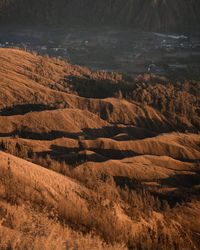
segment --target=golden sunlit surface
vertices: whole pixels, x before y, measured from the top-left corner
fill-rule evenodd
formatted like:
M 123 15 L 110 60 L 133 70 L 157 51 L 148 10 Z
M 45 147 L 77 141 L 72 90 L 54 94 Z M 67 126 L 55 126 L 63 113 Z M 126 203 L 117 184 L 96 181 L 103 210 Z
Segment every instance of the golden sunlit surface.
M 199 14 L 199 2 L 195 0 L 189 1 L 147 1 L 143 0 L 115 1 L 46 1 L 0 1 L 0 250 L 102 250 L 200 250 L 200 85 Z

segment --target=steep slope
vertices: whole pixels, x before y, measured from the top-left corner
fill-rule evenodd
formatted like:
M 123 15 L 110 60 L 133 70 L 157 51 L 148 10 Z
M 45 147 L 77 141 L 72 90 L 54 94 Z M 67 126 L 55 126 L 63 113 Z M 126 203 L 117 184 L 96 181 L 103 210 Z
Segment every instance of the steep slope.
M 145 156 L 140 156 L 125 158 L 122 160 L 112 160 L 99 163 L 89 162 L 83 164 L 78 166 L 75 170 L 80 173 L 85 169 L 83 168 L 89 168 L 93 171 L 99 173 L 104 173 L 119 177 L 128 177 L 135 180 L 139 181 L 143 181 L 150 182 L 162 180 L 174 176 L 178 174 L 183 175 L 189 175 L 194 176 L 195 171 L 200 171 L 199 165 L 191 163 L 187 163 L 175 160 L 173 158 L 165 156 L 157 156 L 143 155 Z
M 45 202 L 46 206 L 56 206 L 66 195 L 71 202 L 76 201 L 80 205 L 86 204 L 84 200 L 80 198 L 82 193 L 87 190 L 79 185 L 74 181 L 68 178 L 54 172 L 48 170 L 32 163 L 28 162 L 14 156 L 0 152 L 1 166 L 0 170 L 1 176 L 1 180 L 10 181 L 12 184 L 14 189 L 17 188 L 16 192 L 18 192 L 18 198 L 26 199 L 30 199 L 31 202 L 37 202 L 35 203 Z M 27 196 L 31 194 L 31 198 Z
M 122 158 L 127 156 L 140 155 L 147 155 L 168 156 L 172 157 L 176 159 L 196 161 L 200 159 L 200 147 L 199 149 L 200 135 L 187 134 L 189 135 L 172 133 L 170 134 L 166 134 L 160 135 L 156 137 L 140 140 L 130 141 L 132 140 L 126 141 L 115 141 L 111 139 L 105 138 L 100 138 L 96 140 L 87 140 L 84 142 L 85 148 L 99 152 L 101 152 L 106 155 L 111 155 L 115 158 Z
M 65 160 L 67 163 L 74 162 L 75 165 L 80 165 L 82 161 L 86 162 L 91 161 L 92 163 L 99 162 L 103 162 L 110 159 L 117 160 L 126 159 L 127 157 L 146 156 L 152 156 L 151 161 L 155 158 L 155 163 L 151 164 L 159 165 L 162 171 L 163 163 L 156 160 L 161 156 L 161 159 L 166 156 L 182 162 L 184 167 L 185 162 L 193 162 L 197 164 L 200 158 L 200 150 L 198 145 L 200 140 L 199 136 L 190 134 L 186 136 L 183 134 L 168 134 L 156 137 L 137 140 L 118 141 L 107 138 L 100 138 L 96 139 L 94 138 L 95 134 L 91 134 L 89 136 L 92 140 L 85 139 L 77 140 L 77 133 L 54 133 L 52 132 L 48 134 L 32 133 L 28 133 L 24 130 L 23 134 L 19 134 L 21 138 L 0 137 L 1 143 L 0 148 L 8 152 L 19 155 L 26 158 L 32 151 L 31 155 L 36 154 L 43 157 L 49 155 L 55 158 Z M 171 162 L 171 169 L 176 169 L 176 161 L 169 161 L 169 165 Z M 130 160 L 130 165 L 132 161 Z
M 138 126 L 155 130 L 160 129 L 158 130 L 167 131 L 173 127 L 161 113 L 148 106 L 143 106 L 138 103 L 113 98 L 101 99 L 84 98 L 71 94 L 67 94 L 67 90 L 61 91 L 58 86 L 59 92 L 56 88 L 60 81 L 62 81 L 65 75 L 82 75 L 90 73 L 88 69 L 78 67 L 63 63 L 63 62 L 34 55 L 30 53 L 14 49 L 0 49 L 0 69 L 1 93 L 0 106 L 2 114 L 21 114 L 32 111 L 37 110 L 64 108 L 76 108 L 89 111 L 112 123 L 131 125 Z
M 37 133 L 42 135 L 42 133 L 49 133 L 54 132 L 60 133 L 60 136 L 64 135 L 65 133 L 69 135 L 74 133 L 75 135 L 81 134 L 82 129 L 95 129 L 111 126 L 107 122 L 101 119 L 97 116 L 87 111 L 75 109 L 61 109 L 57 110 L 45 111 L 38 112 L 34 112 L 28 113 L 24 115 L 8 116 L 0 116 L 0 134 L 13 134 L 13 133 L 22 135 L 22 133 Z
M 185 0 L 184 3 L 180 0 L 172 1 L 174 0 L 141 0 L 127 0 L 124 4 L 123 0 L 116 1 L 108 0 L 95 1 L 90 0 L 84 1 L 77 0 L 73 1 L 69 0 L 68 1 L 60 0 L 55 2 L 45 0 L 37 2 L 32 0 L 26 1 L 21 1 L 17 0 L 13 1 L 1 1 L 1 20 L 4 22 L 14 22 L 23 23 L 26 19 L 26 23 L 39 23 L 37 22 L 48 24 L 82 24 L 90 26 L 102 25 L 113 26 L 123 26 L 148 30 L 163 30 L 163 31 L 176 29 L 177 30 L 187 29 L 190 26 L 199 24 L 199 18 L 198 11 L 200 6 L 198 0 L 191 0 L 193 1 Z
M 29 249 L 31 248 L 37 250 L 43 249 L 44 250 L 54 249 L 55 250 L 65 249 L 66 245 L 69 246 L 77 247 L 82 250 L 95 249 L 100 250 L 103 248 L 106 250 L 126 250 L 126 248 L 120 244 L 115 244 L 112 246 L 107 244 L 101 239 L 97 236 L 91 235 L 90 233 L 84 235 L 66 226 L 65 228 L 57 221 L 51 218 L 48 213 L 41 212 L 35 211 L 28 205 L 15 205 L 4 202 L 0 202 L 0 206 L 1 210 L 5 212 L 7 216 L 0 214 L 0 219 L 6 221 L 0 225 L 0 246 L 2 249 L 8 246 L 13 248 L 17 250 L 24 249 Z
M 0 185 L 1 189 L 0 196 L 0 248 L 4 249 L 8 245 L 15 249 L 23 249 L 32 247 L 35 249 L 64 249 L 66 245 L 78 247 L 85 250 L 89 248 L 102 249 L 103 245 L 107 249 L 127 249 L 120 244 L 114 246 L 108 245 L 101 239 L 97 236 L 89 234 L 83 235 L 75 230 L 67 226 L 63 227 L 57 218 L 57 214 L 65 208 L 65 200 L 68 207 L 67 212 L 69 215 L 76 204 L 78 213 L 86 213 L 88 204 L 87 199 L 95 195 L 92 191 L 79 184 L 75 181 L 69 178 L 43 168 L 39 166 L 10 155 L 0 152 Z M 77 241 L 76 244 L 72 241 Z
M 181 94 L 177 96 L 172 84 L 168 86 L 167 78 L 163 85 L 154 83 L 162 79 L 150 75 L 138 76 L 139 82 L 130 76 L 103 72 L 95 72 L 57 60 L 14 49 L 0 49 L 0 151 L 0 202 L 0 249 L 54 249 L 77 248 L 85 250 L 92 249 L 185 249 L 199 250 L 200 223 L 199 218 L 199 200 L 200 178 L 199 172 L 200 148 L 200 135 L 186 131 L 187 127 L 179 132 L 173 117 L 177 116 L 189 123 L 192 131 L 198 131 L 194 125 L 199 117 L 197 82 L 184 84 L 184 89 L 179 85 Z M 105 97 L 97 93 L 102 91 L 101 85 L 105 85 Z M 123 89 L 128 89 L 132 96 L 121 94 Z M 184 102 L 188 112 L 178 107 Z M 171 94 L 166 95 L 164 84 Z M 190 94 L 185 100 L 187 87 Z M 171 99 L 181 99 L 173 104 Z M 161 104 L 163 112 L 157 108 Z M 84 85 L 79 93 L 79 86 Z M 136 86 L 135 92 L 131 86 Z
M 41 167 L 13 156 L 0 152 L 0 183 L 1 187 L 0 198 L 0 206 L 1 210 L 0 219 L 2 215 L 3 221 L 0 225 L 0 247 L 7 246 L 11 240 L 10 245 L 20 250 L 16 240 L 20 241 L 20 246 L 29 246 L 33 245 L 35 249 L 47 249 L 50 244 L 56 245 L 51 241 L 55 240 L 55 236 L 62 240 L 67 234 L 71 245 L 71 239 L 77 239 L 78 235 L 78 231 L 86 226 L 87 232 L 91 230 L 96 226 L 95 233 L 106 238 L 115 242 L 112 246 L 104 243 L 97 235 L 93 235 L 93 239 L 99 244 L 94 249 L 102 249 L 102 244 L 107 249 L 128 249 L 122 244 L 116 244 L 120 241 L 116 238 L 112 238 L 114 234 L 118 236 L 123 232 L 129 234 L 128 239 L 124 235 L 121 239 L 125 240 L 134 239 L 132 246 L 137 247 L 142 243 L 138 237 L 140 235 L 146 235 L 147 231 L 154 232 L 154 237 L 159 238 L 159 235 L 166 234 L 174 243 L 177 237 L 182 240 L 188 238 L 187 246 L 196 249 L 196 241 L 186 232 L 182 226 L 183 223 L 181 219 L 186 214 L 180 215 L 180 208 L 176 207 L 170 211 L 173 219 L 166 218 L 167 209 L 164 217 L 162 212 L 156 210 L 155 205 L 155 200 L 147 195 L 143 197 L 138 194 L 129 194 L 134 200 L 135 204 L 135 208 L 130 206 L 123 196 L 119 197 L 115 196 L 117 191 L 114 187 L 101 184 L 99 191 L 93 191 L 83 186 L 83 184 Z M 199 202 L 195 202 L 184 205 L 184 209 L 191 217 L 190 221 L 193 225 L 193 230 L 198 231 L 199 224 L 196 220 L 198 216 Z M 82 234 L 76 245 L 80 246 L 80 249 L 87 249 L 88 246 L 93 247 L 94 243 L 89 234 Z M 152 211 L 147 212 L 144 207 L 147 201 L 150 202 Z M 53 249 L 60 249 L 63 245 L 62 241 Z M 142 244 L 149 244 L 149 240 L 145 238 Z M 70 228 L 64 222 L 74 226 L 76 230 Z M 58 220 L 54 219 L 58 211 Z M 46 234 L 51 232 L 51 238 Z M 60 218 L 62 222 L 62 231 L 61 229 Z M 30 242 L 29 237 L 35 242 Z M 98 215 L 102 215 L 99 221 Z M 175 216 L 178 211 L 179 217 Z M 105 197 L 106 189 L 108 193 Z M 94 184 L 98 186 L 99 182 Z M 164 244 L 170 244 L 168 241 Z M 155 243 L 150 241 L 152 245 Z M 192 223 L 196 221 L 195 225 Z M 183 232 L 184 236 L 180 233 Z
M 153 130 L 166 131 L 173 130 L 197 132 L 200 126 L 199 111 L 199 81 L 173 82 L 169 79 L 160 77 L 155 75 L 141 75 L 137 77 L 129 76 L 110 72 L 93 72 L 86 68 L 70 65 L 69 63 L 51 58 L 44 57 L 31 53 L 14 49 L 0 49 L 0 75 L 1 87 L 0 109 L 2 115 L 8 115 L 23 114 L 32 111 L 36 111 L 69 108 L 75 108 L 87 110 L 98 115 L 103 119 L 109 122 L 126 124 L 148 128 Z

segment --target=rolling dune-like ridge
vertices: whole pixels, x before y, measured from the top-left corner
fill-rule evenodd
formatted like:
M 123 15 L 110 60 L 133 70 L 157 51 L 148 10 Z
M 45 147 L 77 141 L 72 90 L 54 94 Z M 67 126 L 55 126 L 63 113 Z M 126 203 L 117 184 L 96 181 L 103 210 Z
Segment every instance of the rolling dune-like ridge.
M 189 81 L 182 83 L 171 82 L 168 78 L 150 74 L 141 75 L 137 77 L 109 72 L 96 72 L 57 59 L 42 56 L 15 48 L 16 49 L 0 49 L 0 249 L 45 249 L 84 249 L 113 250 L 142 249 L 199 249 L 200 223 L 199 219 L 200 205 L 200 153 L 198 81 Z M 162 1 L 153 1 L 152 9 L 162 5 Z

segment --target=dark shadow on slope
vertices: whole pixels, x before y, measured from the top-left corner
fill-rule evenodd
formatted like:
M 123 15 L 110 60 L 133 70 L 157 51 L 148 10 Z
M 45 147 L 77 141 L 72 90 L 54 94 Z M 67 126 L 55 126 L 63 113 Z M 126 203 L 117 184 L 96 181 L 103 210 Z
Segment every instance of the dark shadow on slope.
M 47 157 L 49 157 L 54 160 L 59 162 L 63 162 L 63 161 L 72 166 L 77 164 L 81 162 L 83 160 L 81 159 L 80 159 L 79 155 L 76 149 L 72 148 L 67 148 L 65 152 L 56 151 L 48 150 L 50 151 L 37 152 L 35 153 L 37 158 L 43 158 L 44 162 L 46 162 Z
M 125 141 L 139 139 L 151 138 L 157 136 L 158 134 L 154 132 L 149 131 L 149 130 L 137 127 L 125 126 L 127 127 L 121 127 L 113 125 L 114 126 L 110 126 L 101 128 L 86 128 L 82 129 L 84 133 L 91 136 L 91 137 L 95 139 L 98 138 L 112 138 L 113 140 L 120 141 Z
M 118 186 L 123 189 L 127 187 L 127 188 L 131 190 L 131 189 L 135 189 L 142 188 L 142 184 L 137 180 L 136 179 L 132 179 L 126 176 L 113 176 L 115 182 L 117 186 Z
M 89 161 L 90 162 L 103 162 L 109 160 L 109 159 L 103 156 L 99 155 L 94 152 L 90 152 L 90 154 L 87 154 L 87 153 L 83 151 L 79 152 L 78 151 L 76 148 L 66 148 L 66 150 L 61 149 L 61 151 L 57 150 L 57 151 L 54 150 L 50 151 L 36 152 L 36 156 L 39 158 L 44 158 L 44 160 L 48 157 L 46 156 L 50 156 L 50 158 L 59 162 L 63 162 L 63 161 L 72 166 L 75 167 L 81 164 Z
M 46 132 L 41 133 L 25 131 L 17 131 L 17 130 L 10 133 L 0 133 L 0 137 L 19 137 L 24 139 L 39 140 L 52 140 L 60 138 L 68 138 L 77 139 L 78 137 L 83 135 L 83 133 L 70 133 L 61 131 L 57 131 L 53 130 L 49 132 L 44 133 Z
M 19 115 L 23 115 L 30 112 L 36 112 L 48 110 L 54 110 L 55 108 L 49 105 L 39 104 L 23 104 L 21 105 L 17 105 L 10 107 L 5 108 L 1 110 L 0 111 L 0 116 L 6 116 Z
M 195 159 L 181 158 L 175 158 L 176 160 L 187 163 L 194 163 L 199 164 L 200 160 L 200 159 Z M 197 172 L 196 170 L 195 172 Z
M 122 159 L 126 157 L 130 157 L 138 155 L 134 152 L 130 150 L 131 151 L 121 150 L 123 151 L 118 150 L 114 150 L 110 149 L 106 150 L 96 149 L 89 149 L 83 150 L 80 146 L 78 147 L 69 148 L 55 145 L 51 145 L 51 146 L 50 150 L 36 153 L 37 157 L 39 157 L 46 158 L 48 154 L 52 159 L 53 159 L 57 161 L 65 161 L 69 164 L 76 165 L 78 165 L 82 163 L 90 161 L 91 162 L 104 162 L 111 159 Z
M 158 119 L 151 119 L 149 118 L 149 114 L 144 110 L 146 112 L 146 116 L 144 117 L 137 116 L 136 121 L 136 126 L 141 128 L 144 129 L 148 130 L 153 131 L 156 133 L 169 133 L 177 130 L 166 118 L 165 122 Z
M 142 190 L 146 190 L 150 192 L 155 198 L 157 197 L 161 203 L 161 205 L 163 201 L 167 201 L 171 208 L 175 207 L 178 204 L 189 202 L 194 198 L 196 199 L 200 198 L 199 194 L 199 190 L 195 190 L 192 186 L 190 187 L 185 187 L 181 186 L 175 190 L 167 192 L 157 192 L 157 188 L 154 190 L 143 184 L 139 181 L 135 179 L 132 179 L 126 176 L 114 176 L 114 178 L 116 185 L 123 189 L 128 188 L 129 190 L 133 190 L 141 192 Z
M 43 133 L 29 131 L 29 128 L 24 126 L 21 127 L 20 130 L 16 130 L 9 133 L 0 133 L 0 137 L 10 137 L 17 136 L 25 139 L 44 140 L 51 140 L 61 138 L 73 138 L 77 139 L 80 136 L 84 136 L 84 139 L 91 139 L 89 140 L 100 138 L 110 138 L 117 141 L 124 141 L 141 139 L 150 138 L 157 136 L 158 134 L 154 132 L 152 132 L 142 128 L 134 127 L 126 126 L 128 127 L 121 127 L 117 126 L 113 125 L 115 126 L 110 126 L 99 128 L 83 128 L 82 131 L 84 132 L 76 133 L 71 133 L 63 131 L 58 131 L 54 130 L 47 132 L 41 132 Z M 122 135 L 124 133 L 125 137 Z
M 152 194 L 154 197 L 158 197 L 160 201 L 166 200 L 170 206 L 172 208 L 179 204 L 187 202 L 191 202 L 194 198 L 195 200 L 200 198 L 199 194 L 199 190 L 196 190 L 192 188 L 178 188 L 178 189 L 171 191 L 162 193 L 152 192 Z
M 72 153 L 74 154 L 75 153 L 79 154 L 80 156 L 83 155 L 83 158 L 85 154 L 86 159 L 84 160 L 89 161 L 99 162 L 104 161 L 109 159 L 104 157 L 100 155 L 99 155 L 92 151 L 84 150 L 79 144 L 79 147 L 69 148 L 61 146 L 56 145 L 52 144 L 50 148 L 52 151 L 54 155 L 58 155 L 65 156 Z M 96 158 L 93 157 L 95 157 L 96 155 Z M 98 160 L 97 158 L 98 156 Z M 93 161 L 92 159 L 93 158 Z
M 163 186 L 179 188 L 192 188 L 192 187 L 200 184 L 200 175 L 196 173 L 192 174 L 177 174 L 171 177 L 167 177 L 169 178 L 159 180 L 160 184 Z
M 111 97 L 113 97 L 116 92 L 120 90 L 120 83 L 116 84 L 112 81 L 108 79 L 93 79 L 89 78 L 89 76 L 80 77 L 80 76 L 71 75 L 65 77 L 65 81 L 70 84 L 71 84 L 73 91 L 77 93 L 80 96 L 88 98 L 94 98 L 101 99 Z
M 88 148 L 88 150 L 95 152 L 98 154 L 105 156 L 106 158 L 113 159 L 121 159 L 129 157 L 137 156 L 141 155 L 131 150 L 123 150 L 109 149 L 93 148 Z

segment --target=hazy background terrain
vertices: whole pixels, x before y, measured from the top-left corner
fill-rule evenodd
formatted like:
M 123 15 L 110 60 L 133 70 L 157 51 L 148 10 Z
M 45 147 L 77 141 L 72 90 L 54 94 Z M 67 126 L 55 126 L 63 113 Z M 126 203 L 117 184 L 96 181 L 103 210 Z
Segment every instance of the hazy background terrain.
M 199 29 L 200 19 L 199 14 L 200 4 L 198 0 L 178 0 L 174 1 L 170 0 L 166 1 L 162 0 L 129 0 L 125 1 L 121 0 L 103 0 L 99 1 L 85 0 L 60 0 L 56 1 L 48 0 L 37 1 L 11 0 L 1 0 L 0 5 L 0 47 L 18 47 L 39 52 L 39 53 L 62 58 L 76 64 L 89 67 L 95 70 L 118 71 L 128 73 L 141 73 L 148 72 L 160 74 L 168 74 L 190 77 L 194 74 L 197 79 L 200 68 L 200 38 Z
M 71 249 L 84 250 L 200 250 L 200 53 L 200 4 L 199 0 L 37 0 L 0 0 L 0 250 L 11 250 L 67 250 Z
M 24 25 L 32 23 L 54 25 L 62 24 L 66 26 L 72 25 L 91 26 L 103 25 L 129 27 L 138 29 L 167 31 L 168 30 L 183 31 L 197 28 L 200 21 L 199 12 L 199 6 L 200 4 L 198 0 L 175 0 L 177 1 L 169 0 L 126 0 L 128 1 L 120 0 L 60 0 L 56 1 L 50 0 L 43 0 L 39 1 L 29 0 L 3 0 L 0 5 L 1 11 L 1 22 L 6 23 L 21 23 Z
M 200 37 L 199 32 L 166 33 L 135 31 L 129 29 L 99 28 L 86 28 L 81 27 L 67 28 L 44 28 L 32 27 L 26 28 L 9 26 L 0 28 L 0 47 L 20 47 L 32 51 L 36 51 L 42 54 L 46 54 L 64 59 L 74 64 L 89 67 L 94 70 L 118 71 L 126 73 L 139 73 L 150 72 L 159 74 L 174 73 L 174 72 L 188 76 L 192 73 L 200 71 Z

